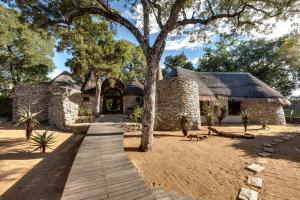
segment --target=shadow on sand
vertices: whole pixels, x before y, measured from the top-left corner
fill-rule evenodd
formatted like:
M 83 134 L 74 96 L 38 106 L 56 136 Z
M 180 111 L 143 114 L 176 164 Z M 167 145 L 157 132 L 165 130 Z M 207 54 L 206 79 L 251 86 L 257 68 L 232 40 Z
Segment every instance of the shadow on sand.
M 41 156 L 45 158 L 42 160 L 19 180 L 0 197 L 0 200 L 19 200 L 17 199 L 28 200 L 40 199 L 47 200 L 57 200 L 61 199 L 62 193 L 70 170 L 74 159 L 83 138 L 83 135 L 78 135 L 74 134 L 51 153 Z M 6 158 L 2 154 L 2 159 Z M 22 152 L 20 156 L 21 158 Z M 9 154 L 8 157 L 9 160 Z
M 253 157 L 261 157 L 257 154 L 262 151 L 262 144 L 264 143 L 268 143 L 268 144 L 272 143 L 275 139 L 282 139 L 286 135 L 290 134 L 291 135 L 294 133 L 292 132 L 288 133 L 283 133 L 276 135 L 256 135 L 255 139 L 237 139 L 240 141 L 231 145 L 237 149 L 242 150 L 247 154 Z M 293 138 L 293 139 L 285 141 L 276 145 L 273 145 L 274 151 L 271 157 L 268 158 L 275 159 L 280 159 L 287 160 L 295 162 L 300 162 L 300 135 L 298 135 Z

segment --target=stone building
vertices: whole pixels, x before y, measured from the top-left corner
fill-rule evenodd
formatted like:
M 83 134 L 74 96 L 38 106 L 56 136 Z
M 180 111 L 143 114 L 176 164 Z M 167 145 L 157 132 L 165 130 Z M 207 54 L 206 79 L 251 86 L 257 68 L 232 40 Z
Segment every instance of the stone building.
M 250 123 L 259 123 L 263 120 L 270 124 L 285 124 L 285 118 L 282 106 L 289 104 L 289 101 L 279 93 L 260 80 L 248 73 L 229 73 L 195 72 L 180 68 L 176 68 L 163 79 L 157 82 L 156 108 L 157 118 L 155 126 L 157 130 L 179 130 L 179 115 L 187 115 L 191 120 L 193 129 L 199 129 L 205 120 L 201 107 L 210 101 L 221 99 L 225 101 L 228 106 L 229 114 L 224 120 L 224 122 L 241 123 L 240 111 L 248 110 Z M 17 109 L 21 106 L 30 106 L 33 112 L 41 112 L 38 116 L 38 121 L 45 121 L 61 129 L 67 129 L 68 124 L 74 123 L 83 110 L 89 110 L 93 115 L 118 113 L 128 117 L 135 106 L 143 106 L 144 87 L 135 77 L 126 87 L 121 80 L 112 78 L 97 78 L 95 71 L 90 71 L 87 75 L 85 82 L 75 78 L 69 72 L 64 72 L 48 83 L 34 84 L 24 84 L 16 86 L 15 95 L 13 101 L 13 121 L 17 121 Z

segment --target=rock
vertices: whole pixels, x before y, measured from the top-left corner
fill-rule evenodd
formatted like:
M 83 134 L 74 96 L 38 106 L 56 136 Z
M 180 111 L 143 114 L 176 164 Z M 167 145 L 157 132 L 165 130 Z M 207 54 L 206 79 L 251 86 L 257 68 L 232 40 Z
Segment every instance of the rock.
M 256 173 L 257 173 L 262 171 L 266 168 L 262 166 L 257 164 L 252 164 L 248 166 L 245 168 Z
M 272 145 L 268 143 L 263 143 L 262 146 L 267 147 L 272 147 Z
M 257 200 L 258 198 L 258 192 L 255 191 L 247 188 L 242 187 L 244 188 L 241 188 L 238 198 L 240 200 Z
M 266 159 L 262 158 L 258 158 L 256 162 L 262 164 L 267 164 L 268 162 Z
M 291 140 L 291 138 L 285 136 L 281 138 L 284 140 Z
M 279 143 L 275 142 L 270 143 L 273 145 L 277 145 Z
M 247 185 L 248 184 L 252 186 L 259 187 L 257 188 L 262 188 L 263 182 L 263 180 L 261 178 L 249 176 L 247 181 Z
M 262 150 L 266 152 L 273 153 L 274 152 L 274 148 L 266 147 L 261 148 L 264 149 Z
M 257 154 L 261 156 L 264 157 L 270 157 L 272 154 L 268 152 L 261 152 Z M 262 162 L 262 164 L 263 164 L 263 163 Z
M 274 142 L 278 142 L 279 143 L 284 142 L 284 140 L 279 139 L 275 139 Z
M 286 135 L 286 137 L 292 138 L 296 137 L 293 135 Z

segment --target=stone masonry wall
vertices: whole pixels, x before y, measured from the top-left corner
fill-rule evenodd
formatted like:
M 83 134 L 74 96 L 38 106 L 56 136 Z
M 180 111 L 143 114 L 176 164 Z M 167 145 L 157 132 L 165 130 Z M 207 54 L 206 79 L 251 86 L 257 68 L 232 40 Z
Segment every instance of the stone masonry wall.
M 81 103 L 83 98 L 80 91 L 68 88 L 55 87 L 51 87 L 50 89 L 51 97 L 49 102 L 48 115 L 48 120 L 50 124 L 55 126 L 63 130 L 67 129 L 66 125 L 72 123 L 74 123 L 77 116 L 78 116 L 79 106 Z
M 178 118 L 178 115 L 184 113 L 188 115 L 191 119 L 192 123 L 191 129 L 199 129 L 201 125 L 200 116 L 199 98 L 198 89 L 198 84 L 195 82 L 187 79 L 181 78 L 170 78 L 158 81 L 157 86 L 157 93 L 156 100 L 157 112 L 161 120 L 162 121 L 155 125 L 155 130 L 179 130 L 180 126 Z
M 241 111 L 245 110 L 249 112 L 249 122 L 252 123 L 257 123 L 261 124 L 262 119 L 264 119 L 265 120 L 267 124 L 274 125 L 282 125 L 286 124 L 285 116 L 284 114 L 283 107 L 279 103 L 273 102 L 252 101 L 248 100 L 250 101 L 245 101 L 241 102 Z
M 15 89 L 15 94 L 13 100 L 13 117 L 12 122 L 16 122 L 18 118 L 17 113 L 19 108 L 23 106 L 29 107 L 30 105 L 30 108 L 33 113 L 40 112 L 37 116 L 37 120 L 41 122 L 47 120 L 48 110 L 49 97 L 48 86 L 47 84 L 19 84 Z
M 141 102 L 137 102 L 137 98 L 141 98 L 141 100 L 142 102 L 142 98 L 144 98 L 139 96 L 126 95 L 124 96 L 123 97 L 123 108 L 124 114 L 127 110 L 127 109 L 136 107 L 137 106 L 141 106 L 142 108 Z

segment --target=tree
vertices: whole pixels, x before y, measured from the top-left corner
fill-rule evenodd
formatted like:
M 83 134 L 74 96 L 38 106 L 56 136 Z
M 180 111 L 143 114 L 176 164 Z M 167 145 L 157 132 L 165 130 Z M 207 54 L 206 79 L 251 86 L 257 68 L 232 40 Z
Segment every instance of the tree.
M 155 103 L 156 77 L 158 73 L 159 63 L 166 44 L 167 38 L 171 33 L 177 32 L 178 37 L 188 34 L 200 39 L 208 36 L 208 33 L 215 32 L 220 32 L 220 28 L 239 33 L 253 29 L 258 29 L 261 22 L 275 17 L 278 19 L 285 19 L 299 14 L 299 0 L 289 0 L 285 1 L 271 0 L 218 0 L 214 1 L 208 0 L 164 0 L 160 1 L 154 0 L 125 0 L 121 1 L 117 0 L 113 1 L 95 0 L 77 0 L 73 1 L 69 0 L 64 1 L 58 0 L 47 1 L 41 0 L 27 1 L 15 0 L 17 1 L 2 0 L 11 6 L 15 6 L 23 12 L 23 17 L 34 24 L 41 25 L 50 29 L 55 25 L 67 27 L 72 26 L 74 20 L 88 14 L 102 16 L 105 20 L 118 23 L 128 29 L 138 41 L 142 49 L 146 59 L 147 69 L 144 84 L 144 107 L 143 124 L 140 149 L 143 151 L 151 150 L 153 142 L 153 132 L 155 117 Z M 142 24 L 136 23 L 125 14 L 124 10 L 134 12 L 136 5 L 141 5 L 142 9 L 141 13 L 136 13 L 142 18 Z M 150 31 L 156 23 L 159 29 L 157 37 L 150 41 Z M 124 2 L 123 12 L 113 5 Z M 156 20 L 150 23 L 150 17 Z
M 186 56 L 183 51 L 182 53 L 174 56 L 168 56 L 166 57 L 164 62 L 165 68 L 163 70 L 163 74 L 164 76 L 171 72 L 172 69 L 178 67 L 179 67 L 190 70 L 194 70 L 193 64 L 189 61 L 188 61 Z
M 197 71 L 210 71 L 231 72 L 229 71 L 249 72 L 272 87 L 276 88 L 279 91 L 286 96 L 290 95 L 293 89 L 295 89 L 297 83 L 300 77 L 300 61 L 299 34 L 294 34 L 292 35 L 284 36 L 273 40 L 259 39 L 244 41 L 230 41 L 222 40 L 217 44 L 215 49 L 211 48 L 206 48 L 203 56 L 199 58 Z
M 53 57 L 54 39 L 49 36 L 45 30 L 40 29 L 32 30 L 28 23 L 23 22 L 19 19 L 20 15 L 17 11 L 0 6 L 0 78 L 1 84 L 11 85 L 14 86 L 21 82 L 33 82 L 44 81 L 48 79 L 47 77 L 48 73 L 52 71 L 54 67 L 51 57 Z

